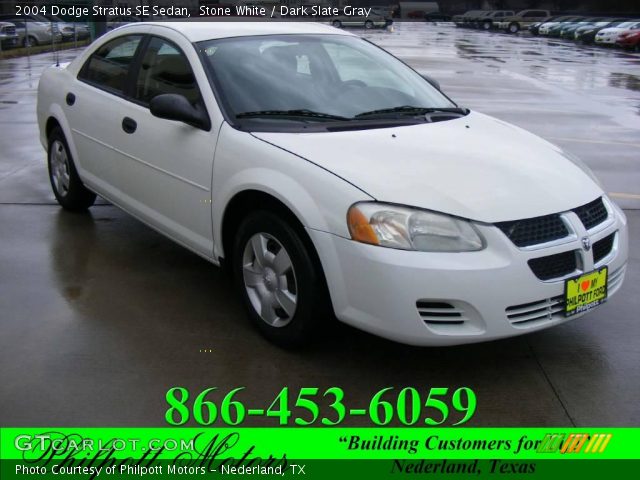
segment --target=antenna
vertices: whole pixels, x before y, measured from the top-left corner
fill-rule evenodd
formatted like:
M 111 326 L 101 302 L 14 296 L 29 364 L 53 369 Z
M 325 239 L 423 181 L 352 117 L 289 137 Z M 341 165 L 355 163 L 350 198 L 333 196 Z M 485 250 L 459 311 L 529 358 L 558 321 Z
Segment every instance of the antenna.
M 52 41 L 52 47 L 54 55 L 56 67 L 60 67 L 59 57 L 59 53 L 55 46 L 56 30 L 54 30 L 58 28 L 58 26 L 56 23 L 55 25 L 53 20 L 51 20 L 51 30 L 52 38 L 51 43 Z

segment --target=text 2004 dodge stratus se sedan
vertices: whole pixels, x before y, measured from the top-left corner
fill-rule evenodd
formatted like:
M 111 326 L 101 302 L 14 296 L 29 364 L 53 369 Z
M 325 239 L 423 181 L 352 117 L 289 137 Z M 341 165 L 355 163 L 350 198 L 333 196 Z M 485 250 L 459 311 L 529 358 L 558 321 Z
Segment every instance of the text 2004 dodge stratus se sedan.
M 251 319 L 266 337 L 281 345 L 299 344 L 327 325 L 333 311 L 341 321 L 384 337 L 415 345 L 447 345 L 495 339 L 542 329 L 585 313 L 619 290 L 625 273 L 628 240 L 625 215 L 605 194 L 588 168 L 562 150 L 517 127 L 456 105 L 425 78 L 386 52 L 358 37 L 324 25 L 285 23 L 146 23 L 121 27 L 102 37 L 70 64 L 48 68 L 41 78 L 38 95 L 38 113 L 42 144 L 46 146 L 52 187 L 59 203 L 70 211 L 89 208 L 98 194 L 213 263 L 229 265 Z

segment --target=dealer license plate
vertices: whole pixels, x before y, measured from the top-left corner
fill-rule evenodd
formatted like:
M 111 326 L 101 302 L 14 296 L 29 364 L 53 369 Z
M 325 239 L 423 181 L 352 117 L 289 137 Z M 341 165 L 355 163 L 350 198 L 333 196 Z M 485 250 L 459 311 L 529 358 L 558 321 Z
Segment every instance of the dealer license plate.
M 608 273 L 607 267 L 603 267 L 597 271 L 590 272 L 577 277 L 567 279 L 565 283 L 565 316 L 569 317 L 573 315 L 586 312 L 598 306 L 606 301 L 608 293 L 607 289 Z

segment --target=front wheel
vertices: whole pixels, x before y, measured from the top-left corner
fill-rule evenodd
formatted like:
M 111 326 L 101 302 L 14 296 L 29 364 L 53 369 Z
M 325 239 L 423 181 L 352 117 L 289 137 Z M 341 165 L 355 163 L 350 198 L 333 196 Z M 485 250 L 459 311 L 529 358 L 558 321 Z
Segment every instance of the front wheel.
M 85 187 L 80 180 L 64 135 L 62 131 L 59 127 L 55 127 L 49 136 L 48 151 L 48 167 L 50 182 L 55 196 L 59 204 L 64 208 L 71 211 L 83 211 L 92 206 L 96 199 L 96 195 Z
M 484 22 L 483 27 L 484 30 L 490 30 L 492 25 L 492 22 Z
M 323 274 L 308 245 L 297 230 L 279 216 L 269 211 L 256 211 L 243 220 L 237 232 L 232 257 L 234 278 L 249 317 L 264 336 L 275 344 L 285 347 L 294 347 L 307 343 L 318 331 L 323 321 L 328 318 L 327 297 Z
M 338 20 L 334 20 L 332 23 L 332 26 L 336 28 L 341 28 L 342 26 L 342 22 Z

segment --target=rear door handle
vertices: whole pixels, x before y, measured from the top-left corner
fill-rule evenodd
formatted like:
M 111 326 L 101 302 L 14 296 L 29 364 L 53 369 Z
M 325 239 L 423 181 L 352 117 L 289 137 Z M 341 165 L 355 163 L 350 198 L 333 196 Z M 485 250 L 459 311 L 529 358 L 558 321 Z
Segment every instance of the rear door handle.
M 129 117 L 125 117 L 122 121 L 122 128 L 125 132 L 129 134 L 133 134 L 136 131 L 137 127 L 137 122 L 131 118 Z

